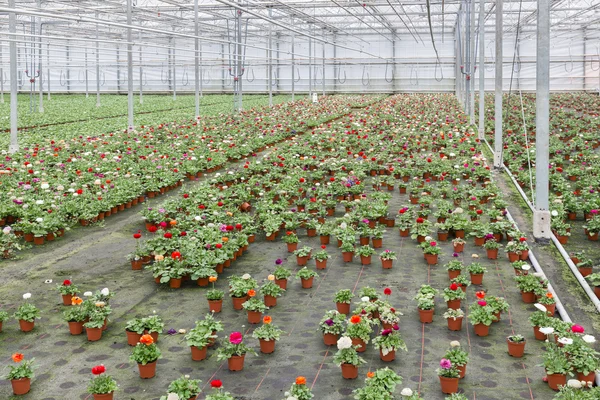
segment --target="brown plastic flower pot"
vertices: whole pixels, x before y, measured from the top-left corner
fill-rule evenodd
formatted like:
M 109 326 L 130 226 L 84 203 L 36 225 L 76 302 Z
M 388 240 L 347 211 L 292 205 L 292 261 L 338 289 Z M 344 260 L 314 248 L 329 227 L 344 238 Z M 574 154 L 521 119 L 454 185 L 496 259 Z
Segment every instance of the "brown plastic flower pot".
M 155 361 L 145 365 L 138 363 L 138 367 L 140 376 L 140 378 L 145 379 L 150 379 L 154 377 L 156 373 L 156 366 L 157 362 Z
M 508 351 L 509 355 L 516 358 L 520 358 L 523 356 L 526 343 L 525 341 L 517 343 L 511 341 L 507 339 Z
M 343 379 L 356 379 L 358 376 L 358 366 L 353 365 L 345 363 L 341 365 L 342 375 Z
M 15 379 L 11 380 L 12 390 L 13 388 L 13 394 L 18 395 L 22 395 L 27 394 L 30 390 L 31 386 L 31 382 L 30 378 L 23 378 L 21 379 Z
M 207 346 L 202 347 L 204 348 L 199 348 L 195 346 L 191 346 L 191 356 L 193 361 L 201 361 L 207 358 Z
M 323 335 L 323 340 L 325 345 L 329 346 L 336 345 L 339 335 L 332 334 L 328 333 L 324 334 Z
M 233 356 L 228 359 L 228 367 L 230 371 L 239 371 L 243 370 L 245 355 L 245 354 L 241 356 Z
M 276 340 L 270 340 L 268 341 L 261 339 L 259 341 L 260 345 L 260 349 L 261 353 L 268 354 L 273 353 L 275 349 Z

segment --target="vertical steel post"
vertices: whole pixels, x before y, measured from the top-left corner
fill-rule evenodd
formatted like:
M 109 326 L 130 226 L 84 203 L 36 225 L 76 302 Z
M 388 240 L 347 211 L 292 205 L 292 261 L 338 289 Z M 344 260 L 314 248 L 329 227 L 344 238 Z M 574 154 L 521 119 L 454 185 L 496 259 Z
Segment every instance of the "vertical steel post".
M 96 37 L 96 42 L 95 46 L 96 58 L 96 107 L 100 107 L 101 103 L 100 98 L 100 65 L 99 44 L 99 40 L 98 42 L 99 36 L 98 24 L 97 22 L 95 27 Z M 95 12 L 95 19 L 98 20 L 98 12 Z
M 551 238 L 549 200 L 548 196 L 549 186 L 548 166 L 549 162 L 549 104 L 550 28 L 550 0 L 537 0 L 537 41 L 536 64 L 536 165 L 535 207 L 533 218 L 533 234 L 536 241 L 547 241 Z
M 394 28 L 392 31 L 392 91 L 394 94 L 397 90 L 396 75 L 396 40 L 397 32 Z M 386 78 L 387 80 L 387 75 Z
M 470 103 L 471 75 L 472 71 L 471 70 L 472 66 L 471 59 L 471 14 L 470 10 L 472 5 L 471 2 L 473 0 L 466 0 L 466 7 L 465 16 L 466 20 L 465 27 L 465 62 L 464 69 L 463 73 L 465 81 L 465 89 L 464 98 L 465 96 L 464 112 L 468 115 L 470 111 Z
M 9 153 L 14 153 L 19 151 L 18 136 L 18 95 L 17 58 L 16 14 L 12 11 L 9 15 L 9 31 L 11 40 L 9 43 L 10 69 L 10 101 L 10 136 Z M 9 0 L 9 8 L 15 8 L 15 0 Z
M 39 30 L 40 34 L 38 45 L 38 73 L 35 75 L 39 75 L 39 94 L 38 109 L 40 113 L 44 113 L 43 100 L 43 86 L 44 82 L 43 75 L 43 66 L 42 59 L 43 51 L 42 36 L 41 38 L 43 25 L 40 21 L 40 26 Z M 3 78 L 0 72 L 0 80 Z
M 176 80 L 177 82 L 176 69 L 176 51 L 175 47 L 176 45 L 175 41 L 175 37 L 170 37 L 171 41 L 172 51 L 172 57 L 173 83 L 173 99 L 175 102 L 176 98 L 177 94 L 176 93 L 177 87 Z
M 51 90 L 50 83 L 51 85 L 50 65 L 50 51 L 49 47 L 50 45 L 51 44 L 47 43 L 47 58 L 48 62 L 47 75 L 47 100 L 50 100 L 51 98 Z
M 291 33 L 291 85 L 291 89 L 292 101 L 295 101 L 295 46 L 295 33 L 293 30 Z M 293 15 L 291 18 L 291 27 L 293 27 Z
M 503 45 L 503 14 L 503 0 L 496 0 L 496 16 L 495 39 L 496 48 L 495 51 L 495 129 L 494 152 L 494 168 L 501 168 L 503 161 L 503 140 L 503 112 L 502 108 L 503 104 Z
M 308 65 L 309 85 L 309 98 L 312 97 L 312 40 L 309 36 L 308 41 L 309 52 Z M 312 26 L 309 22 L 309 34 L 312 35 L 312 30 L 311 28 Z
M 478 135 L 479 139 L 484 139 L 485 107 L 485 31 L 485 0 L 480 0 L 479 11 L 479 120 Z
M 117 43 L 116 48 L 116 59 L 117 75 L 116 73 L 117 79 L 117 94 L 120 94 L 121 90 L 120 75 L 121 75 L 120 66 L 120 53 L 119 46 Z
M 143 79 L 143 58 L 142 37 L 142 31 L 138 32 L 138 39 L 140 43 L 139 48 L 139 103 L 143 105 L 143 84 L 144 86 Z
M 70 92 L 70 85 L 71 81 L 70 76 L 70 68 L 69 70 L 70 64 L 70 49 L 69 42 L 67 39 L 66 52 L 66 67 L 65 65 L 66 71 L 66 80 L 67 92 Z
M 86 98 L 90 97 L 89 96 L 89 92 L 88 73 L 88 59 L 87 46 L 86 46 L 84 55 L 85 81 L 85 88 Z
M 128 24 L 127 33 L 127 74 L 128 96 L 128 130 L 133 132 L 134 126 L 134 108 L 133 85 L 133 55 L 132 34 L 132 30 L 131 26 L 132 22 L 132 0 L 127 0 L 127 26 Z
M 335 32 L 333 34 L 333 66 L 334 64 L 333 73 L 334 77 L 333 84 L 333 92 L 335 93 L 337 92 L 337 88 L 338 78 L 341 71 L 341 67 L 339 63 L 337 61 L 337 53 L 336 38 L 337 36 Z
M 237 71 L 236 75 L 238 78 L 238 110 L 240 113 L 243 109 L 243 69 L 243 57 L 242 34 L 242 27 L 241 10 L 237 10 L 237 22 L 238 20 L 237 29 Z
M 471 89 L 468 95 L 469 95 L 470 99 L 469 98 L 470 109 L 468 110 L 470 117 L 470 124 L 474 125 L 475 123 L 474 113 L 475 107 L 475 100 L 474 96 L 475 92 L 475 68 L 476 64 L 475 43 L 475 0 L 471 0 L 471 12 L 470 35 L 471 40 L 470 47 L 470 60 L 471 66 L 469 72 L 469 78 L 471 82 Z
M 0 40 L 0 103 L 2 104 L 5 102 L 4 97 L 4 73 L 3 68 L 2 47 L 2 43 Z
M 222 42 L 221 45 L 221 55 L 222 65 L 221 74 L 222 88 L 222 92 L 225 93 L 225 75 L 226 73 L 225 66 L 224 47 L 224 42 Z M 224 36 L 223 39 L 224 40 L 228 39 Z
M 269 24 L 268 39 L 268 84 L 269 102 L 269 106 L 272 107 L 273 105 L 272 80 L 272 74 L 273 70 L 272 65 L 272 24 Z M 272 7 L 268 7 L 268 11 L 269 19 L 273 18 L 272 17 Z
M 195 37 L 194 42 L 194 47 L 195 51 L 194 56 L 195 87 L 195 115 L 197 121 L 200 117 L 200 88 L 201 78 L 199 68 L 199 27 L 198 4 L 198 0 L 194 0 L 194 33 Z
M 322 95 L 325 96 L 326 89 L 325 78 L 325 66 L 326 68 L 325 61 L 325 42 L 323 42 L 322 45 Z M 323 29 L 323 38 L 325 38 L 325 29 Z
M 280 90 L 280 60 L 280 33 L 276 32 L 275 38 L 276 44 L 276 78 L 277 76 L 276 83 L 276 88 L 278 94 Z

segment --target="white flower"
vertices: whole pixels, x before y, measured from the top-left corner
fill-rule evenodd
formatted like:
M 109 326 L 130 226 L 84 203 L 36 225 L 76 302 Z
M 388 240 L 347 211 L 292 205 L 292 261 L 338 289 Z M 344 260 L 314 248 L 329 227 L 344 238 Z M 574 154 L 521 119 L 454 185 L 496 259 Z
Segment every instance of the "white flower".
M 84 292 L 83 295 L 85 297 L 90 297 L 94 294 L 90 291 L 86 291 L 88 292 Z
M 539 303 L 537 303 L 533 305 L 538 309 L 538 310 L 543 312 L 547 312 L 547 308 L 543 305 Z
M 39 217 L 37 219 L 36 217 L 36 222 L 40 223 L 43 222 L 43 218 Z
M 41 185 L 41 189 L 45 189 L 44 190 L 49 188 L 49 184 L 47 183 L 42 183 Z
M 367 302 L 371 300 L 370 299 L 368 296 L 363 296 L 365 297 L 361 297 L 361 301 L 363 302 Z
M 7 226 L 3 228 L 3 233 L 5 234 L 9 234 L 11 231 L 11 227 L 9 226 Z
M 582 340 L 588 344 L 595 343 L 596 340 L 594 336 L 585 334 L 587 335 L 582 336 Z
M 400 394 L 403 396 L 408 397 L 413 395 L 413 391 L 409 388 L 404 388 L 401 392 Z
M 580 389 L 582 386 L 580 381 L 576 379 L 571 379 L 567 381 L 567 386 L 571 388 L 578 389 Z
M 167 400 L 179 400 L 179 398 L 178 394 L 174 393 L 169 393 L 167 397 Z
M 343 221 L 340 225 L 341 230 L 342 229 L 346 229 L 347 228 L 347 224 L 344 222 Z
M 242 275 L 242 279 L 247 280 L 251 278 L 251 275 L 246 273 L 247 274 Z
M 531 268 L 532 267 L 528 264 L 523 265 L 521 268 L 523 271 L 529 271 Z
M 342 336 L 337 342 L 337 348 L 340 350 L 347 349 L 352 347 L 352 339 L 347 336 Z
M 38 205 L 40 205 L 44 204 L 44 201 L 42 200 L 36 200 L 36 202 L 34 202 Z
M 542 327 L 544 328 L 540 328 L 539 331 L 544 334 L 547 335 L 554 333 L 554 328 L 552 327 Z
M 558 342 L 564 345 L 569 345 L 573 343 L 573 339 L 565 337 L 563 337 L 558 339 Z
M 434 239 L 430 236 L 426 236 L 425 239 L 426 242 L 430 242 Z
M 458 341 L 451 341 L 450 344 L 451 347 L 460 347 L 460 342 Z
M 31 296 L 31 293 L 26 293 L 21 297 L 26 300 L 31 298 L 32 294 Z
M 51 284 L 53 282 L 52 279 L 48 279 L 46 280 L 45 281 L 46 284 Z
M 551 213 L 551 215 L 555 217 L 558 216 L 558 211 L 554 210 L 552 210 Z
M 108 296 L 110 293 L 110 292 L 108 288 L 104 288 L 101 290 L 101 294 L 104 296 Z
M 178 332 L 180 334 L 186 334 L 186 330 L 184 329 L 179 329 Z

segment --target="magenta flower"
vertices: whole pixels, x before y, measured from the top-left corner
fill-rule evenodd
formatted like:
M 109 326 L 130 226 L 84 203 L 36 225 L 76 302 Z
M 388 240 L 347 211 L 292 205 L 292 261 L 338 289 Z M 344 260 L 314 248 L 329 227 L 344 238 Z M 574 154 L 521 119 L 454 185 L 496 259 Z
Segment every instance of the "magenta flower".
M 229 337 L 230 343 L 234 344 L 236 345 L 241 343 L 243 339 L 241 332 L 232 332 Z
M 479 305 L 483 307 L 487 305 L 487 302 L 484 300 L 479 300 L 478 302 L 478 306 Z
M 443 358 L 440 362 L 440 367 L 447 370 L 452 368 L 452 364 L 450 360 Z

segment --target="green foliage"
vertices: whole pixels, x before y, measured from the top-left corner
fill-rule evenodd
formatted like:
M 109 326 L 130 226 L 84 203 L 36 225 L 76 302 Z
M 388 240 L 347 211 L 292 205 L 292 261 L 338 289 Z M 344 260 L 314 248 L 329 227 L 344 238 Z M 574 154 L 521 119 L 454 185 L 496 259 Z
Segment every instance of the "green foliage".
M 260 292 L 264 295 L 266 295 L 274 297 L 279 297 L 286 291 L 283 289 L 273 281 L 268 281 L 260 288 Z
M 263 301 L 255 297 L 251 297 L 251 298 L 242 304 L 242 306 L 245 310 L 250 311 L 261 312 L 261 313 L 267 310 L 268 308 L 264 303 Z
M 318 277 L 318 274 L 314 271 L 311 270 L 306 267 L 304 267 L 298 271 L 296 275 L 296 278 L 303 279 L 308 279 L 312 277 Z
M 468 318 L 472 325 L 482 324 L 486 326 L 491 326 L 492 322 L 497 320 L 497 318 L 494 314 L 493 310 L 488 306 L 481 306 L 475 303 L 470 306 Z
M 202 382 L 196 379 L 191 379 L 187 376 L 183 376 L 170 383 L 167 389 L 168 393 L 174 393 L 178 395 L 180 400 L 187 400 L 191 398 L 195 398 L 201 391 L 199 384 Z M 167 400 L 167 396 L 162 396 L 160 400 Z
M 346 321 L 346 315 L 340 313 L 336 310 L 330 310 L 325 313 L 319 324 L 319 326 L 323 334 L 332 334 L 337 335 L 341 334 L 344 330 L 344 326 Z
M 110 376 L 102 374 L 104 375 L 97 376 L 91 379 L 87 389 L 88 393 L 93 394 L 106 394 L 111 393 L 117 390 L 118 386 L 116 380 Z
M 10 370 L 6 377 L 7 380 L 14 380 L 26 378 L 33 378 L 34 375 L 33 370 L 34 359 L 25 361 L 21 361 L 17 366 L 9 366 Z
M 350 304 L 353 297 L 352 291 L 349 289 L 342 289 L 337 292 L 336 292 L 334 300 L 337 303 L 341 303 Z
M 269 324 L 263 323 L 259 328 L 255 329 L 252 335 L 253 338 L 269 341 L 273 340 L 278 341 L 283 331 L 276 326 L 270 323 Z
M 152 343 L 148 345 L 142 343 L 138 343 L 134 348 L 130 357 L 131 360 L 139 364 L 145 365 L 153 362 L 159 359 L 161 355 L 161 352 L 155 343 Z
M 40 311 L 37 307 L 30 303 L 23 303 L 18 309 L 13 316 L 16 320 L 22 320 L 34 323 L 35 319 L 40 319 Z

